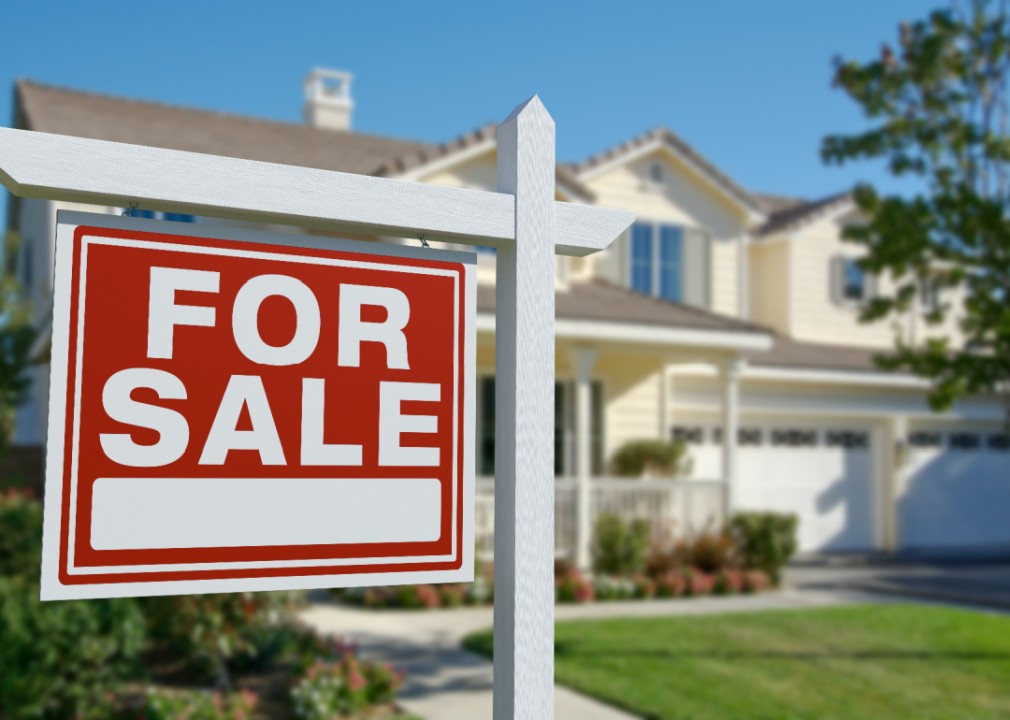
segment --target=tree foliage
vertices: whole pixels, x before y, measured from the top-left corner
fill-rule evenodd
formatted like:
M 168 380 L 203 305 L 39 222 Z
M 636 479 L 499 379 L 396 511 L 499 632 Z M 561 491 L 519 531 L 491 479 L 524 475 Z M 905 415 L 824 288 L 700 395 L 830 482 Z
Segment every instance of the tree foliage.
M 968 5 L 935 11 L 925 20 L 902 24 L 896 48 L 884 45 L 878 58 L 869 62 L 836 60 L 835 83 L 863 109 L 872 126 L 862 134 L 828 136 L 822 144 L 822 157 L 831 163 L 883 158 L 894 176 L 915 178 L 920 191 L 907 195 L 882 196 L 870 185 L 858 185 L 853 196 L 868 222 L 845 229 L 845 238 L 865 246 L 867 253 L 860 263 L 864 271 L 893 278 L 893 291 L 880 293 L 863 307 L 862 320 L 874 321 L 911 312 L 922 312 L 927 325 L 938 326 L 953 314 L 966 340 L 962 343 L 931 333 L 925 340 L 898 335 L 894 352 L 877 359 L 884 368 L 907 370 L 932 381 L 931 404 L 937 410 L 948 408 L 957 398 L 976 393 L 1004 393 L 1010 418 L 1010 249 L 1010 148 L 1007 86 L 1010 63 L 1010 26 L 1006 1 L 971 0 Z
M 30 304 L 24 299 L 22 289 L 13 271 L 15 264 L 14 260 L 21 243 L 20 235 L 10 230 L 4 237 L 3 248 L 3 271 L 0 275 L 0 454 L 5 449 L 13 427 L 13 415 L 15 408 L 26 400 L 31 380 L 28 372 L 31 362 L 29 354 L 37 332 L 32 326 Z

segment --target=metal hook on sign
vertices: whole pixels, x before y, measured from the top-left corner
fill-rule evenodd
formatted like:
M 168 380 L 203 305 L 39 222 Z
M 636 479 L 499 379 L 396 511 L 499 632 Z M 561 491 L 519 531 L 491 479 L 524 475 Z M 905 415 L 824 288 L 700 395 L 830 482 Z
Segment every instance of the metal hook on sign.
M 420 241 L 423 248 L 431 248 L 425 239 L 425 236 L 422 234 L 420 234 L 417 236 Z
M 129 207 L 122 212 L 122 216 L 132 217 L 132 212 L 139 207 L 139 203 L 130 202 Z

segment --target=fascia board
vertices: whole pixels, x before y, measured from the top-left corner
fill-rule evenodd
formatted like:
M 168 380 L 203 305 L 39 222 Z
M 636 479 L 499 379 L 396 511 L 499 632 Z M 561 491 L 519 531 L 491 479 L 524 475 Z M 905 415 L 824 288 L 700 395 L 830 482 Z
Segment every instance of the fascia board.
M 510 195 L 201 154 L 5 128 L 0 128 L 0 182 L 16 196 L 120 207 L 138 203 L 142 208 L 269 224 L 299 226 L 380 236 L 414 237 L 422 233 L 427 239 L 460 244 L 502 247 L 515 240 L 515 198 Z M 604 249 L 635 221 L 633 212 L 595 206 L 555 201 L 556 254 L 582 256 Z
M 468 161 L 497 148 L 496 139 L 490 138 L 479 142 L 474 145 L 440 157 L 392 177 L 399 180 L 423 182 L 423 178 Z

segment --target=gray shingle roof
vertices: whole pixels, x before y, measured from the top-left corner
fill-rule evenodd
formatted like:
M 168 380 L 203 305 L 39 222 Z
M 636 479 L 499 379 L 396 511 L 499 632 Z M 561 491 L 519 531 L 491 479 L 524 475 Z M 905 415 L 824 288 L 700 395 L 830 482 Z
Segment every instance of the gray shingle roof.
M 758 237 L 768 236 L 780 232 L 788 232 L 798 229 L 838 210 L 853 202 L 850 193 L 844 192 L 811 202 L 798 201 L 798 203 L 790 204 L 782 201 L 787 199 L 779 198 L 779 209 L 772 211 L 767 221 L 757 232 Z M 763 196 L 769 198 L 775 196 Z
M 765 334 L 773 334 L 769 329 L 684 305 L 644 295 L 602 280 L 596 279 L 591 281 L 571 284 L 568 291 L 557 291 L 555 298 L 555 314 L 557 318 L 651 325 L 673 328 Z M 495 312 L 495 287 L 486 285 L 477 285 L 477 308 L 479 312 Z
M 874 356 L 882 354 L 885 350 L 840 345 L 803 342 L 776 335 L 772 349 L 765 352 L 744 352 L 749 364 L 756 366 L 834 371 L 883 372 L 873 361 Z
M 454 154 L 496 135 L 496 124 L 490 124 L 440 145 L 361 133 L 326 130 L 303 125 L 54 87 L 20 79 L 15 86 L 20 123 L 25 129 L 42 132 L 245 159 L 367 175 L 392 176 Z M 592 201 L 593 193 L 566 168 L 558 166 L 556 179 L 583 200 Z

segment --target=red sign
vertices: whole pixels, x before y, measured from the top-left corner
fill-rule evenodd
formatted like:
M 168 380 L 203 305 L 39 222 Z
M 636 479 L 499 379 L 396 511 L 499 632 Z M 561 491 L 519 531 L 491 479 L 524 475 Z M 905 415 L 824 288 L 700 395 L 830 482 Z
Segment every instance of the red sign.
M 471 255 L 298 236 L 216 229 L 162 222 L 68 214 L 58 224 L 42 599 L 472 580 L 473 520 L 474 267 Z

